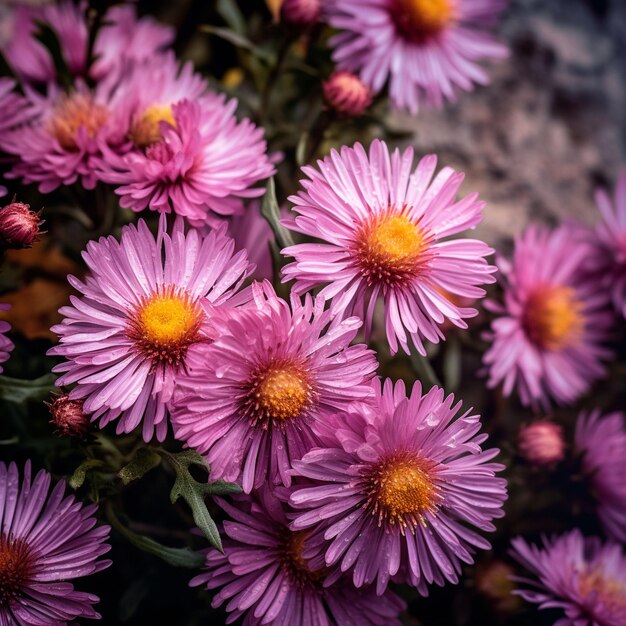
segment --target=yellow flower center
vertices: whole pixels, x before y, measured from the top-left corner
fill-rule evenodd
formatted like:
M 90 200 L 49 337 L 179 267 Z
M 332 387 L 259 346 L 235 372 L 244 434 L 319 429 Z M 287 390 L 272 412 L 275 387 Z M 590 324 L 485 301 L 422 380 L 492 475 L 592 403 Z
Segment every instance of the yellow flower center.
M 258 388 L 258 400 L 264 414 L 272 419 L 281 421 L 292 419 L 298 416 L 309 400 L 309 387 L 303 375 L 296 369 L 282 369 L 270 370 L 260 381 Z
M 5 607 L 20 593 L 31 577 L 32 573 L 32 564 L 28 548 L 25 543 L 18 541 L 11 541 L 5 535 L 0 535 L 0 608 Z
M 139 305 L 132 315 L 129 327 L 129 336 L 134 339 L 141 350 L 156 363 L 164 362 L 174 365 L 178 365 L 182 362 L 189 346 L 197 340 L 202 316 L 200 308 L 185 292 L 181 292 L 172 287 L 167 287 L 147 298 Z
M 626 614 L 626 582 L 617 580 L 605 575 L 600 567 L 596 566 L 579 575 L 578 582 L 580 594 L 584 597 L 592 595 L 598 599 L 594 604 L 603 606 L 605 611 L 619 615 Z
M 89 139 L 93 139 L 108 119 L 108 112 L 105 106 L 95 102 L 91 96 L 79 93 L 63 96 L 57 104 L 49 123 L 50 131 L 64 149 L 71 151 L 78 149 L 78 138 L 79 132 L 85 132 Z
M 425 258 L 424 253 L 427 247 L 425 235 L 418 225 L 404 214 L 397 213 L 378 216 L 371 222 L 365 225 L 357 235 L 357 248 L 356 255 L 363 274 L 369 283 L 381 282 L 387 284 L 394 284 L 403 281 L 416 274 Z
M 440 500 L 440 494 L 428 462 L 407 453 L 398 455 L 378 464 L 367 477 L 368 485 L 369 504 L 374 515 L 378 517 L 379 525 L 384 522 L 392 526 L 398 525 L 403 533 L 407 527 L 414 529 L 419 523 L 423 523 L 423 514 L 436 510 Z
M 575 290 L 568 287 L 557 287 L 542 287 L 533 292 L 528 299 L 524 319 L 525 327 L 529 337 L 535 344 L 541 348 L 549 350 L 559 350 L 575 343 L 581 335 L 584 325 L 583 306 L 576 296 Z
M 442 31 L 454 18 L 454 9 L 453 0 L 392 0 L 392 17 L 400 34 L 412 41 L 420 42 Z
M 131 138 L 135 144 L 140 147 L 146 147 L 161 140 L 161 133 L 160 122 L 166 122 L 175 128 L 176 124 L 170 105 L 165 105 L 153 104 L 146 109 L 141 117 L 136 121 L 131 130 Z

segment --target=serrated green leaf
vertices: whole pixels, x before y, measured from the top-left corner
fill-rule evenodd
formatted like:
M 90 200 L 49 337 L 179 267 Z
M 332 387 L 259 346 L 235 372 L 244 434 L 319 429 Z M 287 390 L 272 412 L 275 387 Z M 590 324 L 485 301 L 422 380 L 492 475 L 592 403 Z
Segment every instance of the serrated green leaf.
M 123 484 L 126 485 L 133 481 L 141 478 L 151 470 L 159 465 L 161 461 L 161 457 L 152 449 L 145 447 L 140 447 L 135 453 L 130 462 L 119 471 L 118 475 L 122 480 Z
M 47 398 L 55 387 L 56 376 L 53 374 L 48 374 L 33 380 L 27 380 L 11 378 L 6 376 L 0 376 L 0 399 L 18 404 L 28 401 L 41 401 Z
M 209 472 L 209 467 L 207 463 L 199 454 L 192 450 L 188 450 L 175 454 L 162 450 L 160 453 L 164 454 L 176 473 L 176 479 L 170 494 L 171 503 L 175 503 L 181 496 L 185 500 L 191 509 L 194 522 L 203 533 L 212 546 L 223 552 L 218 529 L 207 508 L 205 501 L 206 495 L 223 495 L 229 493 L 237 493 L 241 490 L 238 486 L 220 481 L 213 483 L 200 483 L 193 478 L 189 471 L 189 465 L 197 465 Z
M 68 481 L 71 488 L 75 490 L 81 487 L 84 483 L 88 472 L 95 468 L 105 466 L 104 462 L 98 459 L 87 459 L 78 466 Z
M 107 518 L 113 528 L 122 535 L 133 545 L 139 549 L 160 558 L 172 566 L 193 569 L 201 567 L 205 560 L 203 555 L 188 548 L 173 548 L 165 546 L 150 538 L 133 532 L 121 523 L 113 511 L 112 506 L 107 506 Z
M 266 192 L 262 200 L 261 212 L 270 225 L 280 248 L 284 248 L 295 244 L 291 234 L 280 222 L 281 217 L 280 210 L 276 196 L 274 178 L 270 178 L 267 183 L 266 188 Z

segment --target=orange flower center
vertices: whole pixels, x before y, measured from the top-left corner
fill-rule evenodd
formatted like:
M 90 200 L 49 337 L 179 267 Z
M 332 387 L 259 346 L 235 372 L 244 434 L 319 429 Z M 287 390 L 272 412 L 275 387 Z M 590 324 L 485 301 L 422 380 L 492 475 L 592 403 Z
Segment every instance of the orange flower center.
M 412 277 L 417 274 L 426 258 L 424 253 L 427 249 L 426 237 L 418 225 L 403 213 L 387 213 L 376 217 L 361 228 L 357 235 L 356 255 L 357 261 L 366 280 L 370 284 L 380 283 L 387 284 L 397 284 Z
M 243 411 L 249 416 L 253 423 L 259 423 L 262 428 L 267 428 L 271 425 L 280 426 L 303 415 L 308 407 L 314 402 L 315 394 L 307 373 L 301 365 L 289 362 L 274 361 L 259 367 L 253 371 L 246 386 L 241 400 Z
M 161 122 L 166 122 L 175 128 L 176 124 L 170 105 L 161 105 L 155 104 L 148 107 L 143 114 L 134 124 L 131 130 L 131 138 L 136 146 L 144 148 L 154 143 L 161 139 Z
M 573 344 L 580 338 L 584 325 L 583 306 L 576 296 L 575 290 L 568 287 L 543 287 L 536 290 L 530 295 L 526 304 L 524 323 L 528 336 L 538 347 L 549 350 L 560 350 Z
M 587 571 L 579 575 L 578 582 L 580 594 L 584 597 L 592 595 L 597 599 L 594 603 L 602 606 L 607 613 L 618 615 L 626 615 L 626 582 L 617 580 L 605 575 L 599 565 L 591 568 Z
M 108 119 L 108 112 L 105 106 L 96 103 L 90 95 L 76 93 L 71 95 L 62 97 L 55 107 L 53 115 L 49 123 L 50 131 L 65 150 L 72 151 L 78 149 L 78 134 L 83 131 L 89 139 L 93 139 Z
M 411 531 L 419 524 L 424 524 L 424 513 L 435 511 L 440 501 L 440 494 L 432 472 L 432 464 L 408 453 L 401 453 L 378 464 L 367 476 L 368 503 L 380 526 L 383 522 L 392 526 L 398 525 L 403 534 L 408 526 Z
M 313 571 L 303 556 L 304 546 L 305 541 L 308 535 L 307 531 L 300 531 L 292 532 L 285 528 L 283 531 L 281 560 L 284 569 L 291 582 L 300 587 L 313 587 L 318 586 L 327 573 L 324 567 Z
M 4 535 L 0 535 L 0 608 L 8 606 L 21 592 L 28 583 L 32 575 L 32 560 L 30 556 L 30 552 L 26 544 L 20 540 L 12 541 Z
M 400 34 L 410 41 L 421 42 L 441 32 L 455 17 L 453 0 L 392 0 L 392 17 Z
M 136 343 L 142 352 L 157 364 L 162 363 L 177 366 L 181 364 L 190 345 L 198 339 L 202 315 L 200 308 L 186 293 L 178 290 L 174 287 L 166 287 L 161 291 L 148 297 L 134 310 L 129 323 L 129 335 Z

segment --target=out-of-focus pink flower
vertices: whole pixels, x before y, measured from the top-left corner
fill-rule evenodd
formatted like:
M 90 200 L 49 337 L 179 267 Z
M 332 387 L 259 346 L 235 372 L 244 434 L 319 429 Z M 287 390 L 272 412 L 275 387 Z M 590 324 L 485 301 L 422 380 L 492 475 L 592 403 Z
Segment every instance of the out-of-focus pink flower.
M 351 72 L 345 71 L 335 71 L 323 84 L 323 91 L 325 101 L 329 108 L 343 115 L 352 117 L 362 115 L 371 103 L 372 99 L 371 92 L 368 86 L 362 82 L 360 78 Z
M 597 242 L 599 246 L 599 256 L 595 259 L 594 267 L 597 277 L 610 292 L 616 309 L 626 318 L 626 169 L 624 169 L 619 176 L 615 189 L 613 201 L 605 190 L 599 189 L 596 193 L 596 202 L 602 217 L 602 222 L 597 229 Z
M 623 412 L 616 412 L 603 416 L 598 410 L 588 413 L 580 413 L 576 425 L 575 442 L 577 450 L 582 454 L 583 469 L 591 482 L 593 493 L 597 501 L 598 515 L 608 536 L 617 541 L 626 542 L 626 426 Z
M 518 440 L 518 449 L 521 456 L 532 465 L 539 467 L 550 467 L 555 465 L 563 459 L 565 454 L 565 445 L 562 426 L 546 420 L 539 420 L 521 427 Z
M 436 343 L 445 336 L 440 328 L 446 319 L 459 328 L 468 328 L 465 319 L 477 315 L 476 309 L 461 307 L 445 294 L 475 299 L 486 295 L 482 285 L 493 282 L 496 269 L 484 259 L 493 251 L 484 243 L 474 239 L 450 238 L 466 229 L 475 227 L 481 220 L 484 205 L 474 192 L 457 201 L 456 196 L 465 175 L 446 167 L 433 179 L 437 158 L 433 155 L 424 157 L 413 171 L 413 149 L 390 153 L 385 142 L 375 140 L 368 152 L 358 143 L 352 148 L 345 147 L 318 162 L 318 169 L 306 165 L 302 170 L 307 177 L 300 182 L 305 189 L 290 198 L 297 217 L 283 221 L 286 227 L 324 242 L 299 244 L 283 249 L 282 254 L 296 258 L 283 269 L 283 281 L 295 279 L 294 292 L 301 293 L 325 285 L 319 294 L 332 301 L 334 309 L 346 315 L 355 315 L 364 320 L 366 333 L 370 331 L 377 300 L 383 299 L 385 307 L 385 330 L 392 354 L 400 347 L 408 353 L 410 339 L 421 354 L 426 354 L 423 339 Z
M 226 102 L 224 96 L 209 93 L 195 100 L 183 100 L 171 106 L 171 110 L 159 120 L 160 139 L 141 150 L 131 150 L 127 155 L 119 156 L 113 153 L 104 154 L 99 175 L 104 181 L 118 186 L 116 191 L 121 197 L 120 204 L 135 211 L 149 209 L 167 213 L 174 212 L 185 217 L 195 226 L 220 223 L 218 218 L 239 213 L 244 210 L 243 199 L 261 196 L 265 189 L 252 186 L 274 173 L 274 167 L 267 154 L 263 131 L 246 118 L 239 123 L 233 112 L 237 105 L 236 99 Z
M 328 23 L 341 31 L 330 40 L 334 59 L 338 67 L 358 74 L 374 93 L 380 92 L 388 81 L 390 99 L 394 107 L 416 113 L 423 99 L 428 105 L 440 106 L 444 100 L 455 100 L 457 90 L 470 91 L 474 84 L 486 84 L 489 78 L 476 61 L 487 58 L 504 58 L 508 50 L 485 31 L 491 27 L 506 3 L 500 0 L 328 0 L 325 6 Z
M 280 7 L 280 13 L 281 21 L 294 25 L 304 27 L 313 25 L 319 21 L 321 15 L 322 5 L 322 0 L 283 0 Z
M 537 578 L 515 578 L 516 582 L 523 584 L 525 588 L 514 591 L 528 602 L 538 604 L 539 608 L 562 609 L 565 614 L 555 622 L 555 626 L 621 626 L 626 623 L 626 604 L 624 593 L 626 586 L 626 557 L 620 545 L 615 543 L 603 543 L 597 538 L 585 538 L 577 528 L 566 535 L 543 540 L 543 546 L 530 545 L 520 537 L 513 540 L 512 556 Z
M 483 358 L 489 372 L 488 386 L 493 387 L 501 383 L 506 396 L 516 389 L 523 404 L 546 408 L 552 399 L 560 404 L 572 403 L 590 388 L 594 381 L 606 373 L 602 361 L 612 356 L 606 345 L 614 318 L 608 308 L 608 292 L 581 271 L 594 248 L 578 236 L 577 231 L 565 224 L 551 231 L 539 226 L 532 226 L 516 239 L 513 260 L 497 259 L 503 278 L 504 300 L 501 304 L 489 300 L 485 306 L 497 315 L 486 338 L 492 343 Z

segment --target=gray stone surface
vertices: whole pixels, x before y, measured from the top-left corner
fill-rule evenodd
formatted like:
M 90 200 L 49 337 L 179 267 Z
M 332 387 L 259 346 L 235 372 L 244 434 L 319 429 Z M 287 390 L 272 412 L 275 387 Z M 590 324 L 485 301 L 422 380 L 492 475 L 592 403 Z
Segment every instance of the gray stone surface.
M 507 60 L 490 64 L 492 84 L 460 96 L 457 103 L 436 111 L 422 111 L 415 119 L 396 114 L 393 125 L 415 128 L 414 142 L 419 153 L 437 152 L 441 162 L 466 171 L 465 191 L 477 190 L 488 203 L 480 235 L 491 243 L 500 243 L 521 230 L 531 219 L 551 223 L 571 216 L 593 224 L 596 218 L 592 190 L 599 184 L 613 183 L 626 152 L 626 0 L 513 0 L 499 29 L 500 38 L 508 43 L 512 53 Z

